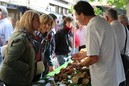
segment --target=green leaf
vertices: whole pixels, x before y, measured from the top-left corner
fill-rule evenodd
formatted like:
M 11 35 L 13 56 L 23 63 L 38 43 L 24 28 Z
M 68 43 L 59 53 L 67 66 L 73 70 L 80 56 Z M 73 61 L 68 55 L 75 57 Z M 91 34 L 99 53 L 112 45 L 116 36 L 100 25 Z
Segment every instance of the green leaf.
M 113 6 L 114 6 L 119 9 L 124 9 L 124 11 L 127 7 L 126 8 L 128 1 L 126 0 L 108 0 L 107 3 Z
M 94 8 L 95 14 L 97 15 L 101 15 L 102 14 L 102 10 L 99 8 Z

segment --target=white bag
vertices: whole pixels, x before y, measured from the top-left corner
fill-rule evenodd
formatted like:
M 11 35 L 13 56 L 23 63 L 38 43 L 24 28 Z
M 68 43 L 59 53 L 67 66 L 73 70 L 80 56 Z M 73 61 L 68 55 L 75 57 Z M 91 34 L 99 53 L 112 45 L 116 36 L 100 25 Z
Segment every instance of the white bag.
M 38 61 L 37 64 L 37 70 L 36 74 L 40 74 L 43 73 L 43 72 L 45 69 L 43 61 Z

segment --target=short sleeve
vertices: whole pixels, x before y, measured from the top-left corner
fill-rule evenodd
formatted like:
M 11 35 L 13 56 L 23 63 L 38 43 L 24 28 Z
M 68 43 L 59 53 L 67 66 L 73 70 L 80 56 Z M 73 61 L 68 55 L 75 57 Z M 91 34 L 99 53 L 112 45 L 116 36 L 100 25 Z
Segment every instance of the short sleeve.
M 100 51 L 100 47 L 99 42 L 100 38 L 99 40 L 99 34 L 96 28 L 94 27 L 96 26 L 90 26 L 89 29 L 88 27 L 85 35 L 86 37 L 86 44 L 87 52 L 87 56 L 99 55 Z

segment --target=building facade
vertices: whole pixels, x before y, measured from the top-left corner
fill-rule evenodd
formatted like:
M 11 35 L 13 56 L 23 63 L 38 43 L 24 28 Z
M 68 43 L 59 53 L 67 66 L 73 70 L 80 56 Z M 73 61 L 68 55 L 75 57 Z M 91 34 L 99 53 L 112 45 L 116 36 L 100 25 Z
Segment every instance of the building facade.
M 62 15 L 66 14 L 65 15 L 69 14 L 68 13 L 68 9 L 69 10 L 73 2 L 73 0 L 0 0 L 0 5 L 2 5 L 6 7 L 7 7 L 9 14 L 9 19 L 12 21 L 13 25 L 14 26 L 15 26 L 15 22 L 20 19 L 21 16 L 26 10 L 31 9 L 35 10 L 36 11 L 42 13 L 40 14 L 44 14 L 55 13 L 53 14 L 57 15 L 58 19 L 62 18 Z

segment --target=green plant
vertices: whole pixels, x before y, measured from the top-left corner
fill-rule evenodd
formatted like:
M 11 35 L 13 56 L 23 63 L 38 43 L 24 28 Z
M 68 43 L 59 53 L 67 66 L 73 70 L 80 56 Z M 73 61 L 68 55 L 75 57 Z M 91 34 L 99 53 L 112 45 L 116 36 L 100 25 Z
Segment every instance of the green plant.
M 113 6 L 114 6 L 119 9 L 124 9 L 124 11 L 127 7 L 126 8 L 128 1 L 126 0 L 108 0 L 107 3 Z
M 99 8 L 94 8 L 95 14 L 98 15 L 102 15 L 102 10 Z
M 72 5 L 68 11 L 68 13 L 71 13 L 69 14 L 73 13 L 74 9 L 73 11 L 73 7 Z

